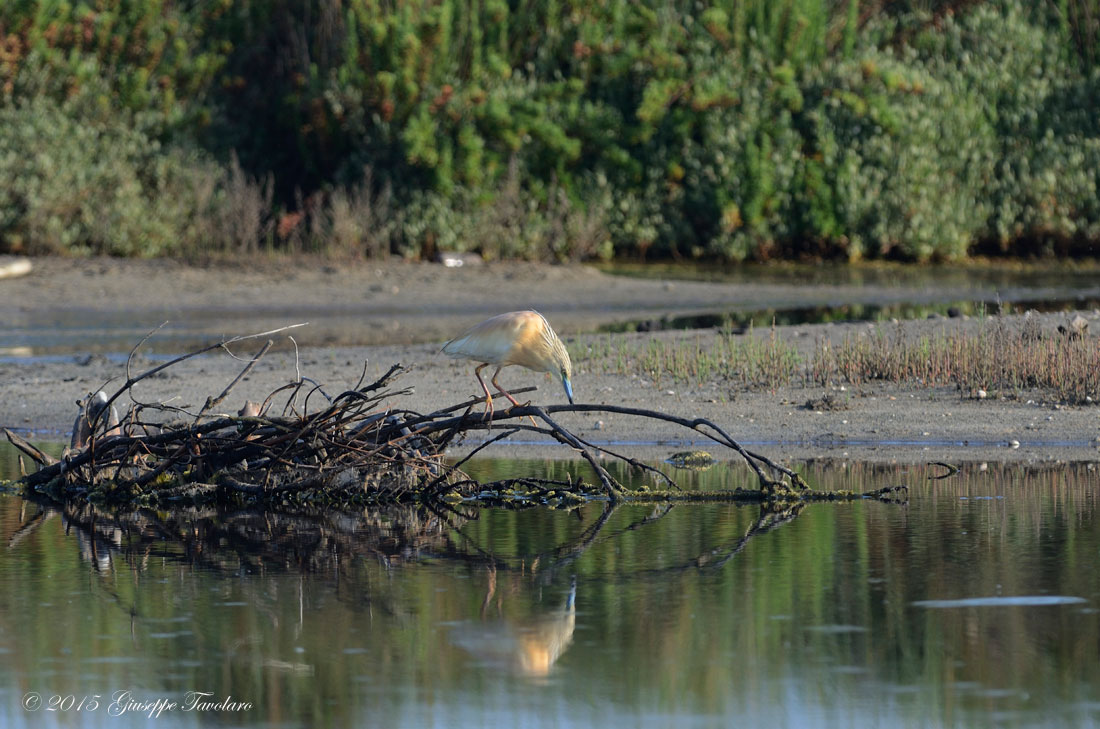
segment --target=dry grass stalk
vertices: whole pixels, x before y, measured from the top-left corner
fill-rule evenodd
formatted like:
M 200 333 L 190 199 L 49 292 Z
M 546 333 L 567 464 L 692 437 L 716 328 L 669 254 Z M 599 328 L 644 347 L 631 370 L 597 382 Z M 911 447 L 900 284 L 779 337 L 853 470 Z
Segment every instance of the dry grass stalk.
M 824 386 L 843 383 L 859 387 L 877 381 L 920 387 L 956 386 L 966 398 L 978 390 L 1018 396 L 1025 390 L 1040 390 L 1042 395 L 1073 406 L 1100 402 L 1100 338 L 1080 325 L 1043 330 L 1035 318 L 1024 318 L 1019 326 L 1008 325 L 1002 316 L 983 320 L 981 328 L 975 333 L 942 333 L 910 340 L 899 325 L 895 331 L 880 327 L 875 333 L 846 336 L 841 342 L 821 341 L 812 352 L 802 353 L 796 345 L 783 339 L 775 326 L 764 337 L 750 329 L 744 337 L 721 330 L 674 342 L 651 339 L 639 344 L 612 338 L 569 352 L 575 362 L 591 371 L 643 374 L 660 386 L 663 381 L 697 383 L 718 381 L 749 390 L 770 390 L 789 385 Z

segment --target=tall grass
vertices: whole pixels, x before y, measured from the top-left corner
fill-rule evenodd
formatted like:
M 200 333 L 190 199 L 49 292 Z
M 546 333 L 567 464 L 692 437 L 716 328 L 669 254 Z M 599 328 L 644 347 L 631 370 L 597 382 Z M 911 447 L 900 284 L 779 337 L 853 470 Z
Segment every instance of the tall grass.
M 783 386 L 829 386 L 844 385 L 862 388 L 876 382 L 923 387 L 955 386 L 963 397 L 990 396 L 1021 397 L 1032 391 L 1067 404 L 1100 403 L 1100 338 L 1043 334 L 1026 325 L 1022 328 L 1007 326 L 1001 317 L 986 319 L 976 333 L 942 333 L 913 339 L 904 335 L 901 327 L 880 326 L 872 335 L 847 336 L 839 342 L 820 341 L 809 352 L 783 339 L 775 327 L 764 334 L 753 330 L 742 336 L 722 332 L 668 341 L 652 338 L 642 341 L 615 334 L 582 348 L 575 344 L 571 354 L 578 365 L 590 371 L 643 376 L 657 384 L 674 383 L 699 385 L 715 383 L 747 390 L 774 390 Z

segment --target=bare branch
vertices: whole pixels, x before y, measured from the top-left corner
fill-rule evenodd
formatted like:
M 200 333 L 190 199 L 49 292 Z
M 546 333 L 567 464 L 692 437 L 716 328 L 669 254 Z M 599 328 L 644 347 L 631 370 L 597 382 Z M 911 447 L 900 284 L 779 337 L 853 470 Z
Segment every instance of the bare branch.
M 354 387 L 331 398 L 320 383 L 302 375 L 296 341 L 294 375 L 241 416 L 212 414 L 274 344 L 269 338 L 220 394 L 180 421 L 183 407 L 138 402 L 132 388 L 143 380 L 192 357 L 219 349 L 240 360 L 229 348 L 230 344 L 282 333 L 300 324 L 251 335 L 227 338 L 138 373 L 131 369 L 137 351 L 160 327 L 141 340 L 127 358 L 125 383 L 112 395 L 96 394 L 94 414 L 85 401 L 85 414 L 95 418 L 87 447 L 73 451 L 61 464 L 8 431 L 8 438 L 36 461 L 40 469 L 22 479 L 29 487 L 56 486 L 61 494 L 79 495 L 95 491 L 99 498 L 177 498 L 280 501 L 303 498 L 307 503 L 359 503 L 364 500 L 416 498 L 420 503 L 442 502 L 456 492 L 464 496 L 481 490 L 461 469 L 472 457 L 521 432 L 565 444 L 591 467 L 597 485 L 570 477 L 568 482 L 522 477 L 509 480 L 530 501 L 548 500 L 568 506 L 572 499 L 606 498 L 609 503 L 641 498 L 668 502 L 707 499 L 806 502 L 822 495 L 808 490 L 798 473 L 746 449 L 717 424 L 702 418 L 685 418 L 652 410 L 606 405 L 516 405 L 488 420 L 478 407 L 487 398 L 475 398 L 425 414 L 393 406 L 393 400 L 411 392 L 392 385 L 406 370 L 397 364 L 366 386 L 366 362 Z M 601 412 L 673 423 L 737 453 L 751 468 L 760 482 L 760 491 L 683 492 L 666 472 L 571 433 L 554 418 L 559 413 Z M 603 465 L 607 456 L 660 478 L 668 491 L 628 492 Z M 452 466 L 443 461 L 444 452 L 456 438 L 494 428 L 499 429 Z M 118 428 L 96 435 L 101 415 L 124 393 L 134 402 Z M 269 414 L 274 398 L 287 396 L 281 416 Z M 868 497 L 897 498 L 898 490 L 887 490 Z M 861 494 L 840 494 L 839 498 L 863 498 Z M 531 387 L 513 391 L 517 394 L 537 389 Z
M 201 418 L 202 414 L 221 403 L 228 395 L 231 390 L 249 373 L 259 360 L 263 357 L 273 344 L 273 340 L 269 339 L 252 359 L 248 360 L 246 365 L 233 381 L 215 398 L 208 398 L 195 420 L 197 422 Z M 226 351 L 233 356 L 226 346 Z

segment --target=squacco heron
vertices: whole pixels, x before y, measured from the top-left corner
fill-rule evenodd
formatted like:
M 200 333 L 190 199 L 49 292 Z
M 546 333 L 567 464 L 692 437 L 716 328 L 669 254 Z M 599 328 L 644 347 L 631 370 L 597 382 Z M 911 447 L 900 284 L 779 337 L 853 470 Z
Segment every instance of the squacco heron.
M 491 379 L 492 384 L 515 405 L 519 405 L 516 399 L 496 381 L 503 366 L 519 365 L 535 371 L 547 372 L 560 379 L 570 403 L 574 404 L 571 380 L 571 361 L 564 345 L 545 318 L 537 312 L 529 310 L 505 313 L 490 318 L 476 325 L 446 344 L 441 351 L 454 358 L 464 358 L 482 363 L 475 368 L 475 375 L 486 396 L 486 416 L 491 418 L 494 411 L 491 393 L 481 377 L 481 370 L 490 365 L 498 365 Z

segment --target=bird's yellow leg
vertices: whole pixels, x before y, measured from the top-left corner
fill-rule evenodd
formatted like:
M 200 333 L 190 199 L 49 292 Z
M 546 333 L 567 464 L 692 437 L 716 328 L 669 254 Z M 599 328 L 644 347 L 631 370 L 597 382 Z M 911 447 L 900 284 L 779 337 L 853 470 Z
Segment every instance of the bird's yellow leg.
M 506 390 L 497 382 L 497 378 L 503 366 L 498 367 L 491 379 L 492 384 L 511 401 L 514 406 L 519 407 L 520 403 Z M 531 420 L 532 424 L 537 427 L 537 423 L 532 416 L 528 416 L 529 420 Z
M 488 366 L 488 363 L 484 363 L 475 368 L 475 376 L 482 387 L 486 397 L 486 410 L 483 416 L 483 420 L 487 418 L 491 420 L 494 410 L 492 399 L 490 392 L 483 380 L 480 373 L 482 369 Z M 497 371 L 499 372 L 499 367 Z M 494 385 L 496 384 L 494 380 Z
M 497 378 L 503 366 L 499 366 L 496 370 L 491 379 L 491 383 L 503 394 L 511 401 L 514 406 L 520 406 L 520 403 L 506 390 L 497 382 Z

